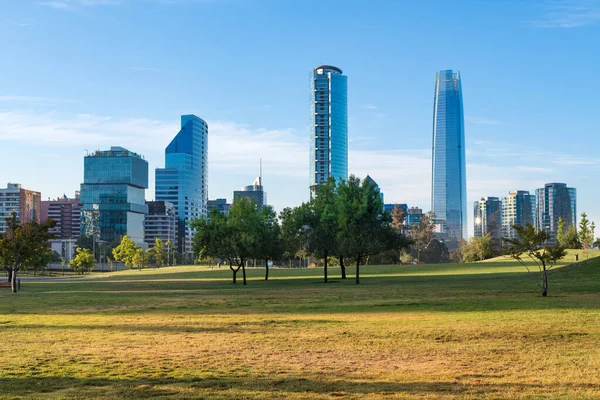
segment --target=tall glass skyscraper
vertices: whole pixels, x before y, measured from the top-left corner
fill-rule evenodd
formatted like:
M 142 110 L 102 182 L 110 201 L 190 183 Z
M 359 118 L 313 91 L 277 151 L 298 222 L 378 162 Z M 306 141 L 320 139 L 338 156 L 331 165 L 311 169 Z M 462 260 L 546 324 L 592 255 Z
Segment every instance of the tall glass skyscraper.
M 207 204 L 208 198 L 207 189 L 208 161 L 207 157 L 208 147 L 208 126 L 205 121 L 194 115 L 182 115 L 181 120 L 181 129 L 165 150 L 165 168 L 156 168 L 156 174 L 155 197 L 156 201 L 167 201 L 174 205 L 178 218 L 178 230 L 177 245 L 179 253 L 186 255 L 191 253 L 191 241 L 193 234 L 189 224 L 193 220 L 207 215 Z
M 503 198 L 502 203 L 502 229 L 504 238 L 518 238 L 518 235 L 513 226 L 523 226 L 530 224 L 536 227 L 536 196 L 529 193 L 529 191 L 517 190 L 509 191 L 509 195 Z
M 432 169 L 432 210 L 436 216 L 438 223 L 446 225 L 448 235 L 458 240 L 467 238 L 466 176 L 464 122 L 461 80 L 459 72 L 455 73 L 450 69 L 437 73 L 435 88 L 433 122 Z
M 148 163 L 139 155 L 121 147 L 112 147 L 108 151 L 97 151 L 86 156 L 84 160 L 84 182 L 81 186 L 80 197 L 82 208 L 82 218 L 80 227 L 82 236 L 94 237 L 98 240 L 109 242 L 118 242 L 127 234 L 137 245 L 144 246 L 144 219 L 148 209 L 145 200 L 145 190 L 148 186 Z
M 311 115 L 310 140 L 310 186 L 324 182 L 331 176 L 339 180 L 348 180 L 348 134 L 347 111 L 347 78 L 339 68 L 333 66 L 323 65 L 314 69 L 311 75 L 311 90 L 310 111 Z
M 565 183 L 547 183 L 544 187 L 536 190 L 536 222 L 538 231 L 545 231 L 550 234 L 550 238 L 549 242 L 553 243 L 556 239 L 558 228 L 558 222 L 561 217 L 564 222 L 564 231 L 571 225 L 577 227 L 576 189 L 568 187 Z

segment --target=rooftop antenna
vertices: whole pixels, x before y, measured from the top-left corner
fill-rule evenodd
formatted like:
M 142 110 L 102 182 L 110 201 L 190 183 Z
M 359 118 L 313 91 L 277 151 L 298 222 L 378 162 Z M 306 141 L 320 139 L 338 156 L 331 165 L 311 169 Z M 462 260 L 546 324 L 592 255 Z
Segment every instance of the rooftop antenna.
M 260 158 L 259 161 L 259 184 L 262 185 L 262 158 Z

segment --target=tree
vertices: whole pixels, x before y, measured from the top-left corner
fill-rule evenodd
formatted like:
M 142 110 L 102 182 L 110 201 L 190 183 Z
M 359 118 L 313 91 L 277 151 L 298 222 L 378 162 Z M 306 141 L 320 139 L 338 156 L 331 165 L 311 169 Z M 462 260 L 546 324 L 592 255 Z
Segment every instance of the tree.
M 392 221 L 392 227 L 399 233 L 404 233 L 404 223 L 406 218 L 406 214 L 403 208 L 396 204 L 393 208 L 391 213 Z
M 420 261 L 420 252 L 429 245 L 434 236 L 434 226 L 435 214 L 431 211 L 423 215 L 419 223 L 410 227 L 408 234 L 409 238 L 413 241 L 412 250 L 412 255 Z
M 428 264 L 436 264 L 449 259 L 449 253 L 446 245 L 441 241 L 435 238 L 433 238 L 427 246 L 420 252 L 421 260 Z
M 95 266 L 96 262 L 90 249 L 77 247 L 76 250 L 76 254 L 74 258 L 70 261 L 69 265 L 75 273 L 79 273 L 83 274 L 85 270 L 91 271 Z
M 138 268 L 139 271 L 143 268 L 147 267 L 148 263 L 148 259 L 146 254 L 142 248 L 140 247 L 136 247 L 135 250 L 133 257 L 131 259 L 132 264 Z
M 591 222 L 587 219 L 587 215 L 584 211 L 581 215 L 581 218 L 579 226 L 579 233 L 578 237 L 582 247 L 586 252 L 593 247 L 595 226 L 594 222 L 589 223 Z
M 308 247 L 309 252 L 319 258 L 323 259 L 324 271 L 324 282 L 327 283 L 328 277 L 328 259 L 330 255 L 335 254 L 338 248 L 338 236 L 340 231 L 339 227 L 337 203 L 337 187 L 335 178 L 330 177 L 326 182 L 313 186 L 314 195 L 310 202 L 306 216 Z
M 13 294 L 17 292 L 17 272 L 22 269 L 30 268 L 41 260 L 40 253 L 46 253 L 49 249 L 49 240 L 55 236 L 48 231 L 56 225 L 56 221 L 50 219 L 40 224 L 34 221 L 27 222 L 21 225 L 16 217 L 16 213 L 11 213 L 11 216 L 6 219 L 6 232 L 0 238 L 0 264 L 7 269 Z
M 235 285 L 237 281 L 237 273 L 241 267 L 240 265 L 232 266 L 236 257 L 234 253 L 233 243 L 236 239 L 227 216 L 213 208 L 210 215 L 210 220 L 203 218 L 193 221 L 191 225 L 195 232 L 192 242 L 192 247 L 194 255 L 198 258 L 205 256 L 224 259 L 228 260 L 230 269 L 233 275 L 232 281 Z
M 562 240 L 559 242 L 563 248 L 568 249 L 580 249 L 581 245 L 577 231 L 575 226 L 569 224 L 566 231 L 562 236 Z
M 550 237 L 549 233 L 542 231 L 537 231 L 530 223 L 525 226 L 513 226 L 517 233 L 518 238 L 503 240 L 508 243 L 508 255 L 517 261 L 527 269 L 528 273 L 533 276 L 541 292 L 542 296 L 546 297 L 548 294 L 548 273 L 556 264 L 561 259 L 565 256 L 566 252 L 563 246 L 558 242 L 552 245 L 548 245 L 548 241 Z M 530 259 L 538 270 L 539 276 L 530 267 L 525 260 Z
M 165 243 L 165 245 L 167 252 L 167 265 L 175 265 L 174 259 L 175 257 L 175 248 L 171 240 L 167 240 Z M 169 261 L 170 256 L 171 254 L 172 256 L 172 263 L 170 259 Z
M 286 208 L 280 213 L 281 227 L 281 236 L 283 243 L 283 256 L 287 258 L 291 261 L 297 257 L 303 256 L 304 250 L 307 246 L 307 220 L 310 209 L 310 205 L 304 202 L 301 206 L 293 208 Z
M 121 243 L 112 250 L 113 257 L 115 261 L 120 261 L 130 268 L 136 265 L 133 260 L 138 248 L 135 244 L 133 240 L 128 236 L 123 236 Z
M 166 265 L 168 261 L 166 252 L 163 243 L 159 237 L 155 238 L 155 243 L 153 247 L 148 250 L 153 260 L 159 268 Z
M 283 253 L 283 244 L 281 238 L 281 229 L 278 223 L 277 215 L 273 208 L 273 207 L 266 205 L 260 210 L 258 232 L 258 245 L 256 257 L 265 261 L 265 280 L 268 280 L 269 274 L 269 267 L 268 262 L 279 258 Z
M 485 260 L 494 256 L 494 252 L 492 242 L 492 237 L 491 232 L 482 237 L 475 237 L 471 238 L 468 242 L 464 243 L 461 249 L 462 261 L 467 263 Z
M 380 194 L 375 184 L 366 179 L 362 181 L 352 174 L 347 182 L 343 181 L 338 185 L 339 197 L 338 195 L 339 224 L 340 232 L 338 237 L 341 253 L 352 256 L 356 264 L 356 283 L 360 284 L 360 275 L 359 270 L 361 261 L 370 256 L 391 249 L 399 250 L 410 243 L 404 236 L 399 234 L 391 227 L 391 215 L 384 211 Z
M 251 199 L 239 197 L 235 199 L 234 203 L 231 208 L 228 219 L 229 233 L 231 239 L 232 252 L 235 256 L 239 267 L 241 267 L 243 276 L 243 285 L 247 284 L 245 262 L 258 254 L 259 240 L 260 218 L 258 208 L 255 202 Z
M 559 217 L 557 225 L 557 233 L 556 238 L 559 243 L 564 243 L 564 221 L 562 217 Z

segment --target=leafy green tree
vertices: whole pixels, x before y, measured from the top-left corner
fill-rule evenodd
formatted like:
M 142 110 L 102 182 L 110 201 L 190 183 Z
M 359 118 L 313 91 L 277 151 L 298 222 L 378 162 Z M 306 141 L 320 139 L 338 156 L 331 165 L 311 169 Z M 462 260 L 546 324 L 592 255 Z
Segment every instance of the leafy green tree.
M 69 265 L 75 273 L 83 274 L 86 270 L 90 271 L 94 269 L 96 262 L 90 249 L 77 247 L 76 250 L 76 254 L 74 258 L 70 261 Z
M 206 256 L 228 260 L 230 269 L 233 275 L 232 278 L 234 285 L 237 281 L 237 273 L 241 267 L 240 265 L 233 266 L 234 260 L 236 260 L 233 244 L 236 238 L 226 215 L 213 208 L 210 215 L 210 220 L 203 218 L 196 220 L 192 222 L 192 228 L 196 231 L 192 243 L 192 248 L 195 256 L 198 258 Z
M 563 235 L 561 241 L 558 241 L 564 249 L 581 249 L 581 243 L 575 226 L 569 225 Z
M 528 273 L 533 276 L 541 292 L 542 296 L 546 297 L 548 294 L 548 273 L 556 264 L 561 259 L 565 256 L 566 252 L 563 246 L 558 242 L 552 245 L 548 245 L 548 241 L 550 237 L 549 233 L 542 231 L 537 231 L 530 223 L 525 226 L 513 226 L 518 235 L 518 238 L 504 240 L 508 245 L 508 255 L 517 261 L 527 269 Z M 530 260 L 538 270 L 538 274 L 527 264 L 527 260 Z
M 21 224 L 16 217 L 16 213 L 12 213 L 6 220 L 6 230 L 4 234 L 0 236 L 0 264 L 8 271 L 9 279 L 13 293 L 17 293 L 17 272 L 20 270 L 30 268 L 40 262 L 41 257 L 49 251 L 49 240 L 55 236 L 48 231 L 56 225 L 56 221 L 50 219 L 40 224 L 34 221 Z
M 564 225 L 565 225 L 564 221 L 562 217 L 559 217 L 557 225 L 557 233 L 556 238 L 559 243 L 564 244 Z
M 462 256 L 462 261 L 467 263 L 484 260 L 490 258 L 494 256 L 494 252 L 492 242 L 492 237 L 491 232 L 482 237 L 474 237 L 464 244 L 461 250 Z
M 593 247 L 595 226 L 594 222 L 590 222 L 587 217 L 587 215 L 584 211 L 581 215 L 581 218 L 579 226 L 579 233 L 578 237 L 582 247 L 586 252 Z
M 140 270 L 148 266 L 148 258 L 145 252 L 144 251 L 141 247 L 136 247 L 133 256 L 131 260 L 132 264 L 138 268 Z
M 133 260 L 133 259 L 137 252 L 138 248 L 132 239 L 128 236 L 123 236 L 121 243 L 112 250 L 113 257 L 115 261 L 120 261 L 130 268 L 136 265 Z
M 272 207 L 266 205 L 261 209 L 259 217 L 257 258 L 265 260 L 265 280 L 268 280 L 269 276 L 269 260 L 273 261 L 280 258 L 282 256 L 284 249 L 283 243 L 281 237 L 281 229 L 278 222 L 276 213 Z
M 302 257 L 307 246 L 307 219 L 310 212 L 310 205 L 304 202 L 301 206 L 293 208 L 286 208 L 280 213 L 281 229 L 281 236 L 283 243 L 283 256 L 287 258 L 291 261 L 297 257 Z
M 390 249 L 395 249 L 399 250 L 410 243 L 404 236 L 397 233 L 392 227 L 390 214 L 384 211 L 380 194 L 375 184 L 366 179 L 362 181 L 358 178 L 351 175 L 347 182 L 343 180 L 338 186 L 338 205 L 340 232 L 338 237 L 341 254 L 351 255 L 356 264 L 356 283 L 360 284 L 360 263 L 368 257 Z
M 155 239 L 155 243 L 153 247 L 148 250 L 150 258 L 149 261 L 152 260 L 159 268 L 166 265 L 168 261 L 167 258 L 167 253 L 164 245 L 161 239 L 157 237 Z
M 309 204 L 308 211 L 306 214 L 306 229 L 308 249 L 310 253 L 323 260 L 324 270 L 324 282 L 326 283 L 328 279 L 328 260 L 329 256 L 336 253 L 338 249 L 338 238 L 340 231 L 337 203 L 337 187 L 335 178 L 331 177 L 325 182 L 313 187 L 313 191 L 314 195 Z
M 174 259 L 175 257 L 175 249 L 174 245 L 171 240 L 166 240 L 165 245 L 167 252 L 167 261 L 166 265 L 175 265 Z M 172 260 L 170 260 L 170 259 L 172 255 Z
M 251 259 L 258 253 L 259 245 L 260 216 L 256 203 L 251 199 L 239 197 L 235 200 L 230 210 L 228 218 L 229 234 L 231 239 L 232 253 L 234 254 L 239 267 L 241 267 L 243 276 L 243 284 L 247 285 L 246 268 L 245 270 L 247 260 Z

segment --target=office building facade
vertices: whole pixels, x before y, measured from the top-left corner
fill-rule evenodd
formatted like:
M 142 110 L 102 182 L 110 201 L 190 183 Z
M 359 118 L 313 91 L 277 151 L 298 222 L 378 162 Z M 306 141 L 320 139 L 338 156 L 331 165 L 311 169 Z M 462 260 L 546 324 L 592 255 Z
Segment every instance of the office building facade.
M 49 219 L 55 220 L 57 222 L 55 226 L 51 231 L 57 239 L 75 239 L 79 238 L 80 234 L 82 208 L 81 199 L 78 191 L 73 199 L 66 196 L 52 200 L 41 201 L 41 217 L 42 221 Z
M 228 215 L 231 207 L 231 203 L 227 203 L 227 200 L 223 198 L 220 198 L 212 200 L 208 200 L 208 215 L 210 218 L 210 214 L 213 209 L 215 209 L 220 213 L 225 214 L 223 215 Z
M 41 223 L 41 193 L 36 191 L 23 189 L 20 184 L 8 183 L 6 188 L 0 188 L 0 233 L 6 232 L 6 218 L 9 218 L 14 211 L 17 219 L 21 224 L 33 221 Z
M 236 200 L 242 198 L 248 198 L 252 200 L 257 206 L 260 211 L 267 203 L 267 198 L 262 183 L 262 179 L 259 175 L 256 179 L 252 185 L 245 186 L 241 188 L 241 190 L 233 192 L 233 203 L 235 204 Z
M 436 221 L 441 224 L 445 224 L 448 236 L 458 240 L 467 238 L 466 175 L 464 118 L 461 81 L 460 74 L 451 70 L 446 70 L 438 73 L 436 77 L 434 100 L 432 156 L 432 204 L 431 209 L 435 213 Z
M 420 224 L 421 221 L 423 216 L 423 212 L 421 208 L 415 207 L 409 207 L 408 212 L 406 220 L 407 226 L 410 227 Z
M 314 69 L 311 75 L 310 86 L 311 93 L 310 104 L 310 186 L 323 183 L 331 176 L 338 180 L 348 180 L 348 133 L 347 100 L 347 78 L 339 68 L 333 66 L 323 65 Z
M 127 234 L 138 246 L 145 246 L 144 237 L 144 221 L 147 208 L 145 201 L 145 190 L 148 186 L 148 164 L 142 156 L 121 147 L 111 147 L 110 150 L 92 152 L 84 158 L 84 181 L 81 185 L 80 198 L 82 206 L 81 235 L 93 238 L 97 241 L 113 243 L 119 242 Z
M 562 218 L 565 232 L 570 225 L 577 227 L 576 189 L 568 187 L 565 183 L 547 183 L 544 187 L 536 190 L 536 223 L 538 231 L 547 231 L 550 235 L 549 243 L 554 243 L 556 240 L 559 219 Z
M 495 246 L 499 246 L 501 244 L 502 236 L 502 201 L 497 197 L 486 197 L 474 202 L 474 236 L 478 238 L 490 234 L 492 241 Z
M 515 191 L 510 191 L 508 195 L 502 199 L 502 234 L 504 238 L 509 238 L 513 239 L 518 237 L 517 233 L 514 226 L 525 226 L 529 224 L 535 227 L 536 225 L 536 196 L 529 193 L 529 191 L 519 190 L 513 190 Z
M 144 226 L 144 230 L 145 242 L 149 248 L 154 246 L 157 238 L 161 240 L 164 244 L 169 241 L 173 244 L 177 242 L 177 216 L 175 208 L 173 204 L 165 201 L 147 201 L 146 204 L 148 207 L 148 214 L 145 215 Z
M 181 128 L 175 137 L 165 149 L 165 168 L 156 168 L 156 175 L 155 200 L 160 201 L 165 201 L 173 204 L 178 218 L 177 249 L 186 258 L 191 256 L 193 231 L 190 225 L 193 220 L 207 216 L 208 188 L 208 126 L 205 121 L 194 115 L 182 115 L 181 120 Z

